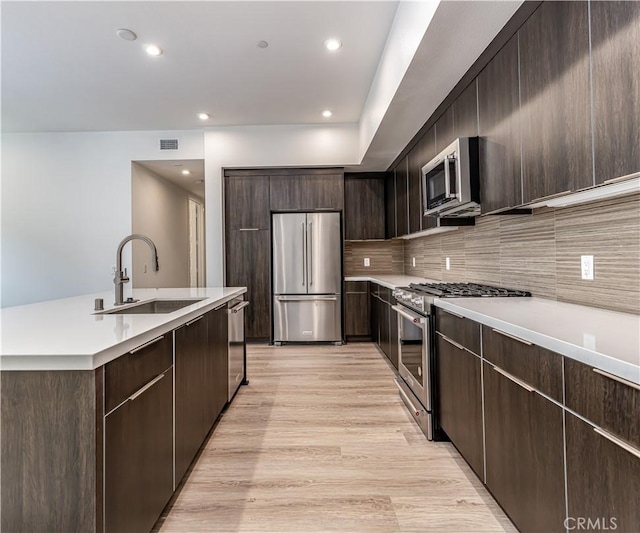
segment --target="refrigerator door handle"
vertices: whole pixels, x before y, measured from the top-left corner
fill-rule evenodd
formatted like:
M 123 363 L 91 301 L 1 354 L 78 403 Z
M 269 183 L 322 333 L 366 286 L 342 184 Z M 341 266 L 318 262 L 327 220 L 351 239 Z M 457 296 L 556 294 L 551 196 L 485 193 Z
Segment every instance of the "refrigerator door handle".
M 309 253 L 308 262 L 308 266 L 309 270 L 308 274 L 309 282 L 309 286 L 313 285 L 313 223 L 309 221 L 308 228 L 308 255 Z
M 302 274 L 302 281 L 301 285 L 304 286 L 306 285 L 306 272 L 307 268 L 306 257 L 306 241 L 305 222 L 301 222 L 302 230 L 302 251 L 303 249 L 302 258 L 303 265 Z

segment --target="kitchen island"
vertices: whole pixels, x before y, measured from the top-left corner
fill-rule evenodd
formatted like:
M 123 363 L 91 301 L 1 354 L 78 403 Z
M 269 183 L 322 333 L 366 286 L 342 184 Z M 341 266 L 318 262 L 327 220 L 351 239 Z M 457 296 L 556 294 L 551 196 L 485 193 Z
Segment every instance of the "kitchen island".
M 113 293 L 101 293 L 4 309 L 0 315 L 3 331 L 0 357 L 2 434 L 1 439 L 2 492 L 1 529 L 7 531 L 110 531 L 150 529 L 175 490 L 227 401 L 227 302 L 247 292 L 241 286 L 191 289 L 133 289 L 133 298 L 141 300 L 181 300 L 188 305 L 171 312 L 152 314 L 110 314 Z M 98 297 L 108 303 L 103 313 L 94 311 L 94 302 Z

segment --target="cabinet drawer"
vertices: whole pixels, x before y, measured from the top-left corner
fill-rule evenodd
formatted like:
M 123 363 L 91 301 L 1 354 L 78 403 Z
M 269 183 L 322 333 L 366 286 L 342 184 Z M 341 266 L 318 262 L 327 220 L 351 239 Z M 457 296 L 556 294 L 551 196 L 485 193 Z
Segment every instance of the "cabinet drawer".
M 367 293 L 369 289 L 368 286 L 369 281 L 345 281 L 345 293 Z
M 452 340 L 460 344 L 477 355 L 480 355 L 480 324 L 466 318 L 461 317 L 438 308 L 436 310 L 436 330 Z
M 482 326 L 483 357 L 490 362 L 559 402 L 562 402 L 562 356 L 558 354 L 532 344 L 517 340 L 486 326 Z
M 640 522 L 640 507 L 638 503 L 640 496 L 640 458 L 596 431 L 594 427 L 573 415 L 567 412 L 566 421 L 567 490 L 569 517 L 590 517 L 594 520 L 599 517 L 601 521 L 598 529 L 602 531 L 606 529 L 622 532 L 637 532 Z M 571 525 L 576 523 L 574 518 Z
M 172 365 L 172 334 L 169 332 L 151 341 L 112 361 L 105 365 L 105 413 L 109 412 L 150 381 Z
M 640 448 L 640 389 L 597 372 L 592 367 L 565 357 L 565 397 L 566 407 L 583 416 L 604 429 L 637 447 Z

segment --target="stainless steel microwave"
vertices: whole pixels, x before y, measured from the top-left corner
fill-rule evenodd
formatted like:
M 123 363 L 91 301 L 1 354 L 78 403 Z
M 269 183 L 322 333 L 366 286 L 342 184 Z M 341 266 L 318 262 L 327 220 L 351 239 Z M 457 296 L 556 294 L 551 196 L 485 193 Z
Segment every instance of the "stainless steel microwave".
M 422 168 L 423 190 L 423 207 L 424 215 L 439 217 L 472 217 L 480 214 L 478 149 L 478 137 L 458 138 L 450 145 Z

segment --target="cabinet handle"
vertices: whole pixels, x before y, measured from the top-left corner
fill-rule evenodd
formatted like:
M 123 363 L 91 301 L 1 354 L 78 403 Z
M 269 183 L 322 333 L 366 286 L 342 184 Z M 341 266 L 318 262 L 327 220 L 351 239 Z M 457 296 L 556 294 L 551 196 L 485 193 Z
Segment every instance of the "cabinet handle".
M 464 319 L 466 317 L 463 317 L 463 316 L 448 310 L 446 310 L 446 314 L 447 313 L 451 315 L 460 319 Z
M 129 397 L 128 400 L 133 401 L 158 382 L 166 375 L 162 373 L 155 378 Z
M 243 309 L 244 308 L 250 305 L 250 302 L 246 301 L 245 301 L 241 303 L 240 303 L 229 310 L 231 314 L 232 313 L 236 313 Z
M 163 339 L 165 335 L 162 335 L 134 349 L 128 353 L 133 354 L 157 342 Z
M 451 344 L 457 348 L 461 350 L 465 350 L 464 346 L 463 346 L 456 342 L 439 332 L 437 332 L 439 336 L 445 340 L 447 342 Z
M 598 434 L 626 451 L 630 453 L 640 459 L 640 450 L 639 450 L 607 432 L 597 427 L 593 427 L 593 430 Z
M 258 231 L 261 229 L 259 228 L 240 228 L 239 231 Z
M 596 368 L 592 368 L 593 371 L 598 374 L 620 383 L 627 386 L 640 391 L 640 385 L 611 374 Z
M 516 384 L 520 386 L 529 392 L 535 392 L 535 389 L 522 381 L 503 370 L 495 366 L 491 367 L 497 372 Z
M 499 334 L 519 342 L 528 346 L 532 346 L 534 344 L 530 342 L 518 337 L 505 332 L 501 331 L 497 329 L 492 329 L 492 331 Z
M 185 324 L 187 326 L 189 326 L 202 319 L 203 317 L 204 319 L 204 315 L 202 315 L 198 317 L 197 318 L 190 321 Z
M 214 311 L 216 311 L 220 309 L 221 309 L 227 305 L 226 303 L 224 304 L 222 304 L 214 308 Z

